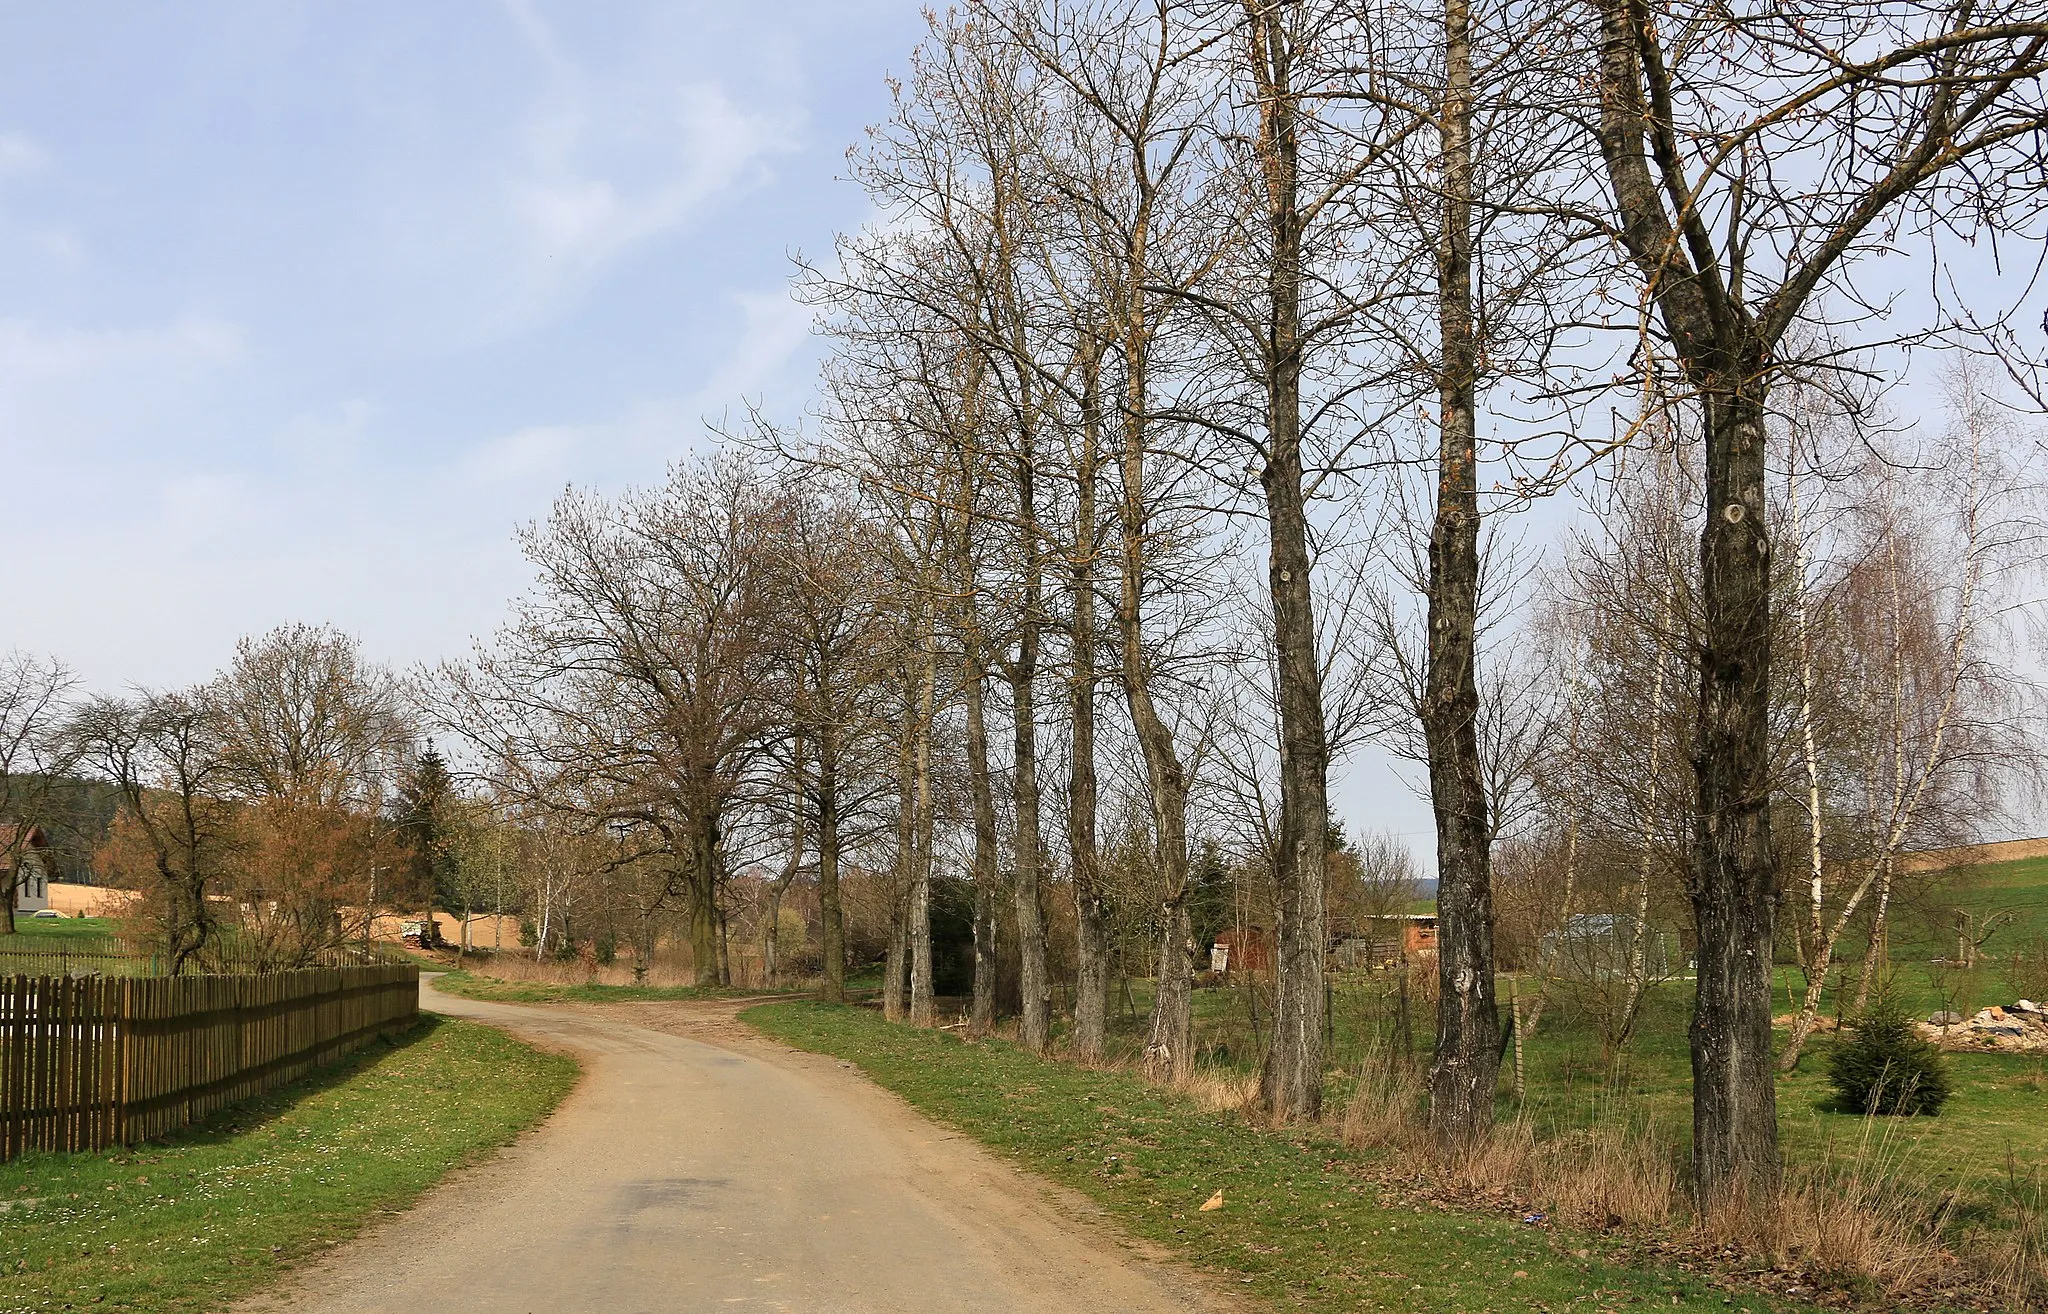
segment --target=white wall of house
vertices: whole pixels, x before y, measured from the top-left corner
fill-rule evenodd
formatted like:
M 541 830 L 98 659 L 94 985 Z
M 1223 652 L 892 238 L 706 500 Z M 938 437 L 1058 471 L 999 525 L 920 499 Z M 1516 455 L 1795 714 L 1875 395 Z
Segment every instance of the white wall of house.
M 15 893 L 15 907 L 17 912 L 32 913 L 49 907 L 49 882 L 47 873 L 38 855 L 31 851 L 23 854 L 20 859 L 21 870 Z

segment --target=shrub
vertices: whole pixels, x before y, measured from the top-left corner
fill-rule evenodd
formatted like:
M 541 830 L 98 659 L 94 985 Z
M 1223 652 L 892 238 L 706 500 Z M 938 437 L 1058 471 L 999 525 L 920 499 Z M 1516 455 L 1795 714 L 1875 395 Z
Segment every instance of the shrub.
M 1913 1020 L 1893 999 L 1881 998 L 1846 1035 L 1836 1040 L 1829 1061 L 1829 1078 L 1843 1107 L 1863 1113 L 1890 1115 L 1935 1115 L 1952 1092 L 1945 1064 L 1938 1049 L 1918 1033 Z

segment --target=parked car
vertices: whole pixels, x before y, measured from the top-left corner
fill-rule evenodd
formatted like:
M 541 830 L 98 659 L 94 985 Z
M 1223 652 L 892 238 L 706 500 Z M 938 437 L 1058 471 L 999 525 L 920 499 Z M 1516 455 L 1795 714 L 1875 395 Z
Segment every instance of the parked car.
M 61 919 L 66 915 L 55 909 L 46 908 L 35 911 L 32 915 L 32 919 Z

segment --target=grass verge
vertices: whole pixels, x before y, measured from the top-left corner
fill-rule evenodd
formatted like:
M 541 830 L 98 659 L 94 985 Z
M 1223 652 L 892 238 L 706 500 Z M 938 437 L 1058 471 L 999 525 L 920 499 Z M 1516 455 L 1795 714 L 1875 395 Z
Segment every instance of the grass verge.
M 395 1043 L 378 1043 L 318 1076 L 228 1110 L 204 1125 L 159 1143 L 92 1154 L 34 1154 L 0 1167 L 0 1313 L 15 1314 L 67 1309 L 129 1309 L 171 1314 L 212 1310 L 273 1280 L 288 1266 L 357 1232 L 375 1213 L 402 1208 L 451 1170 L 506 1142 L 551 1112 L 576 1081 L 575 1061 L 533 1049 L 487 1026 L 430 1017 Z
M 1158 1088 L 1132 1075 L 1042 1060 L 1001 1041 L 966 1042 L 951 1034 L 890 1025 L 871 1012 L 806 1003 L 779 1003 L 748 1009 L 741 1018 L 784 1043 L 848 1060 L 919 1109 L 1032 1170 L 1098 1200 L 1130 1232 L 1162 1244 L 1279 1308 L 1319 1311 L 1407 1311 L 1435 1314 L 1639 1307 L 1724 1314 L 1807 1308 L 1754 1294 L 1729 1294 L 1690 1273 L 1632 1266 L 1614 1243 L 1503 1217 L 1415 1207 L 1386 1192 L 1359 1170 L 1366 1158 L 1321 1134 L 1278 1134 L 1254 1127 L 1240 1114 L 1208 1112 L 1187 1096 Z M 1204 1212 L 1201 1205 L 1220 1189 L 1223 1207 Z
M 52 948 L 62 948 L 65 941 L 111 942 L 120 928 L 119 923 L 110 918 L 83 918 L 39 919 L 17 912 L 16 934 L 39 945 Z
M 773 991 L 724 987 L 669 986 L 641 986 L 508 980 L 464 971 L 448 971 L 434 979 L 433 987 L 445 993 L 483 1001 L 525 1003 L 580 1002 L 624 1002 L 756 997 Z

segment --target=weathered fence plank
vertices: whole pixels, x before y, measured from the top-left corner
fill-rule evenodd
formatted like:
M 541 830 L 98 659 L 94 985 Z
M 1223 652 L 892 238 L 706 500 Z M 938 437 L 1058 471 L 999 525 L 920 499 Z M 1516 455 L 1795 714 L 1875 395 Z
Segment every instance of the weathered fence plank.
M 254 975 L 157 978 L 0 976 L 0 1162 L 30 1149 L 77 1151 L 145 1140 L 201 1120 L 220 1109 L 296 1079 L 417 1018 L 417 969 L 410 964 L 379 964 Z

